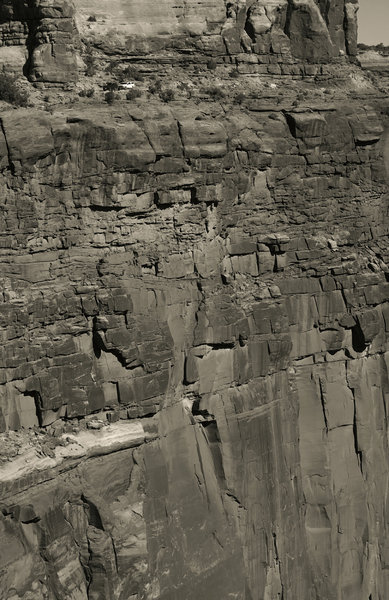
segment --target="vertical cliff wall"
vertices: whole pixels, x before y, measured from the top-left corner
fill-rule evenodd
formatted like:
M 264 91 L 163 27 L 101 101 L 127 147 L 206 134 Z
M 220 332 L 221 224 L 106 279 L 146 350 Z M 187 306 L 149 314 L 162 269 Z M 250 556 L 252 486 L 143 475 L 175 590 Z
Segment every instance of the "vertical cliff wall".
M 145 55 L 166 49 L 198 62 L 200 56 L 232 57 L 236 60 L 253 64 L 289 65 L 300 60 L 315 62 L 326 61 L 345 53 L 354 56 L 356 52 L 357 27 L 356 20 L 357 2 L 344 0 L 325 2 L 314 0 L 251 0 L 232 2 L 224 0 L 181 1 L 164 0 L 158 3 L 152 1 L 120 0 L 97 2 L 93 0 L 7 0 L 0 6 L 0 59 L 23 68 L 31 81 L 55 84 L 72 82 L 77 76 L 80 38 L 96 45 L 109 54 L 119 53 L 123 55 Z
M 8 600 L 44 598 L 83 600 L 226 600 L 327 599 L 374 600 L 388 597 L 388 336 L 389 331 L 387 110 L 384 99 L 365 82 L 362 92 L 359 70 L 342 63 L 344 81 L 357 81 L 359 88 L 340 84 L 344 101 L 316 94 L 319 85 L 328 80 L 336 89 L 340 62 L 326 67 L 304 64 L 297 84 L 276 72 L 277 101 L 263 86 L 239 104 L 226 97 L 222 101 L 178 100 L 167 104 L 153 98 L 109 106 L 94 100 L 55 110 L 5 109 L 0 112 L 1 288 L 0 437 L 0 595 Z M 268 18 L 275 13 L 295 60 L 313 57 L 322 34 L 336 51 L 352 47 L 354 5 L 332 2 L 258 3 L 227 5 L 228 19 L 251 19 L 253 29 L 243 27 L 255 46 Z M 135 28 L 141 5 L 126 2 L 127 11 L 114 19 Z M 161 22 L 146 2 L 151 25 L 143 36 L 163 35 Z M 186 35 L 193 10 L 186 2 L 177 27 Z M 80 1 L 79 14 L 63 18 L 79 23 L 92 9 Z M 241 75 L 239 87 L 250 86 L 250 76 Z M 58 6 L 42 3 L 57 18 Z M 193 33 L 197 42 L 209 30 Z M 294 98 L 304 83 L 304 98 Z M 176 15 L 177 5 L 162 14 Z M 97 20 L 105 6 L 95 7 Z
M 25 74 L 29 76 L 32 81 L 43 81 L 47 83 L 69 83 L 76 77 L 77 64 L 76 57 L 77 33 L 74 23 L 75 6 L 71 0 L 5 0 L 0 7 L 0 61 L 23 67 Z M 15 53 L 15 47 L 19 49 L 20 53 Z

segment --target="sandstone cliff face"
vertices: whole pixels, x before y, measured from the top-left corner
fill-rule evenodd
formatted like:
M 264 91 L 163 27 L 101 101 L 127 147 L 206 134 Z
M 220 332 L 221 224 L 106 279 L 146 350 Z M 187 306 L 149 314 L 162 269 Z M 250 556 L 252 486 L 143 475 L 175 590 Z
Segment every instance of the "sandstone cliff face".
M 389 380 L 388 190 L 388 126 L 382 104 L 350 97 L 334 104 L 310 96 L 300 103 L 251 97 L 241 107 L 227 102 L 188 102 L 75 106 L 53 113 L 30 108 L 0 112 L 1 289 L 0 438 L 0 595 L 8 600 L 34 599 L 119 600 L 271 600 L 282 599 L 374 600 L 388 597 L 388 455 L 387 424 Z M 352 48 L 353 4 L 293 2 L 231 4 L 223 14 L 217 4 L 201 5 L 195 16 L 207 15 L 194 39 L 217 36 L 233 44 L 241 42 L 229 20 L 243 23 L 256 57 L 278 38 L 285 40 L 296 58 L 328 58 L 334 49 Z M 151 45 L 176 18 L 178 34 L 187 35 L 194 12 L 190 2 L 156 13 L 146 4 L 151 23 L 143 38 Z M 72 7 L 40 3 L 47 18 L 73 23 Z M 127 12 L 114 20 L 136 28 L 141 4 L 125 3 Z M 10 3 L 13 27 L 26 7 Z M 76 23 L 92 11 L 91 5 L 80 3 Z M 323 73 L 320 67 L 305 64 L 305 74 Z M 318 38 L 328 42 L 316 56 Z
M 384 597 L 388 592 L 386 563 L 387 513 L 387 376 L 388 285 L 385 275 L 387 204 L 382 125 L 373 108 L 321 106 L 277 111 L 254 103 L 248 111 L 211 108 L 149 106 L 147 112 L 102 109 L 89 119 L 73 110 L 62 116 L 21 110 L 2 113 L 2 299 L 3 336 L 1 382 L 2 430 L 54 423 L 104 410 L 111 420 L 155 415 L 156 440 L 103 457 L 49 471 L 45 465 L 29 474 L 3 477 L 3 528 L 12 551 L 3 555 L 2 585 L 9 597 L 156 598 L 348 598 Z M 35 133 L 26 142 L 26 127 Z
M 321 1 L 313 0 L 240 0 L 232 3 L 221 0 L 181 1 L 165 0 L 161 2 L 129 0 L 76 0 L 37 0 L 29 1 L 5 0 L 0 8 L 0 58 L 24 68 L 31 81 L 50 83 L 67 83 L 77 77 L 80 35 L 109 54 L 142 55 L 168 49 L 187 58 L 191 55 L 230 57 L 253 64 L 266 64 L 279 65 L 289 65 L 299 60 L 326 61 L 341 54 L 355 55 L 357 32 L 356 18 L 357 2 L 344 0 Z
M 280 61 L 294 58 L 325 60 L 347 50 L 349 54 L 356 54 L 356 14 L 357 3 L 338 0 L 331 2 L 320 2 L 313 0 L 241 0 L 234 2 L 222 0 L 181 1 L 165 0 L 156 7 L 150 0 L 143 2 L 124 0 L 116 0 L 112 11 L 112 3 L 106 0 L 97 4 L 92 0 L 80 0 L 78 4 L 80 28 L 85 32 L 85 17 L 92 15 L 96 17 L 96 22 L 92 29 L 93 36 L 106 38 L 108 46 L 122 41 L 128 51 L 150 50 L 155 45 L 180 46 L 180 37 L 189 35 L 193 37 L 193 48 L 208 53 L 237 55 L 244 52 L 256 55 L 276 55 Z
M 70 0 L 5 0 L 0 7 L 0 58 L 4 61 L 19 64 L 32 81 L 43 81 L 47 83 L 67 83 L 76 77 L 76 57 L 75 46 L 77 35 L 74 24 L 74 3 Z M 23 49 L 18 55 L 11 51 L 17 46 Z

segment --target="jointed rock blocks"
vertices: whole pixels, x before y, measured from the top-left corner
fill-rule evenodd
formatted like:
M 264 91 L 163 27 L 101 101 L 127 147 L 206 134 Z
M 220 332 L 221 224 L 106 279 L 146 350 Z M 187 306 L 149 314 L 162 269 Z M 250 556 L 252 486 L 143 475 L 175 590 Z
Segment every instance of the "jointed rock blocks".
M 289 599 L 365 600 L 388 597 L 388 364 L 389 301 L 388 262 L 387 124 L 379 101 L 324 102 L 308 95 L 303 102 L 252 97 L 239 106 L 225 102 L 162 102 L 150 97 L 147 104 L 70 106 L 60 113 L 31 109 L 1 111 L 0 118 L 0 499 L 0 596 L 12 600 L 63 598 L 76 600 Z M 75 59 L 79 35 L 107 53 L 137 55 L 166 48 L 175 58 L 190 47 L 192 60 L 235 59 L 241 72 L 314 77 L 336 67 L 317 64 L 356 51 L 356 4 L 348 2 L 225 2 L 183 3 L 83 2 L 71 3 L 7 3 L 0 9 L 2 49 L 28 46 L 27 73 L 41 82 L 61 83 L 77 76 Z M 37 64 L 50 45 L 51 59 Z
M 2 289 L 1 428 L 13 430 L 40 425 L 55 430 L 65 420 L 107 415 L 114 429 L 120 419 L 151 419 L 154 438 L 133 450 L 86 460 L 73 472 L 43 470 L 4 480 L 2 526 L 11 549 L 2 565 L 1 586 L 13 598 L 45 597 L 102 598 L 215 598 L 274 598 L 364 598 L 387 594 L 385 497 L 388 484 L 386 426 L 388 378 L 387 344 L 389 285 L 386 280 L 387 200 L 382 149 L 383 124 L 373 107 L 348 106 L 264 111 L 229 109 L 226 113 L 157 105 L 132 117 L 120 110 L 98 109 L 92 117 L 74 109 L 62 115 L 23 110 L 2 113 Z M 26 123 L 33 135 L 25 142 Z
M 357 26 L 356 21 L 357 3 L 340 0 L 325 3 L 312 0 L 280 0 L 245 2 L 227 2 L 223 0 L 208 0 L 204 2 L 174 2 L 166 0 L 158 5 L 151 1 L 117 0 L 113 2 L 86 0 L 69 0 L 25 1 L 7 0 L 0 9 L 0 58 L 21 70 L 34 82 L 50 84 L 65 84 L 76 80 L 78 71 L 82 64 L 80 57 L 80 38 L 98 47 L 109 55 L 122 54 L 144 55 L 165 49 L 181 53 L 189 47 L 200 61 L 205 56 L 233 56 L 239 62 L 264 63 L 269 73 L 281 74 L 283 62 L 293 72 L 293 63 L 297 61 L 326 62 L 343 54 L 356 55 Z M 19 47 L 17 57 L 11 47 Z
M 74 21 L 75 6 L 71 0 L 38 0 L 28 1 L 6 0 L 0 8 L 0 55 L 5 62 L 9 61 L 9 54 L 6 49 L 15 46 L 25 46 L 26 52 L 24 58 L 25 62 L 19 65 L 32 81 L 58 84 L 73 81 L 77 76 L 76 48 L 78 44 L 77 40 L 78 36 Z M 23 60 L 21 53 L 19 58 Z

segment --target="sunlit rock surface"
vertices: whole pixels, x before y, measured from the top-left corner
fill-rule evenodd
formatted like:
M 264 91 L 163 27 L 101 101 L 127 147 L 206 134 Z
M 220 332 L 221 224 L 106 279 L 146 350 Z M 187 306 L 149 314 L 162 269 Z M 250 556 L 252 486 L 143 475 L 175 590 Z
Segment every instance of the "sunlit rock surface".
M 297 102 L 285 95 L 278 101 L 253 95 L 243 103 L 145 100 L 134 104 L 64 106 L 63 110 L 9 109 L 0 112 L 0 324 L 0 597 L 10 600 L 199 600 L 372 600 L 388 598 L 388 457 L 387 424 L 389 382 L 388 187 L 389 167 L 387 105 L 381 98 L 359 99 L 355 93 L 338 102 L 308 96 Z M 316 63 L 354 52 L 356 4 L 296 2 L 202 3 L 195 11 L 192 3 L 109 3 L 53 3 L 3 4 L 1 31 L 15 37 L 3 48 L 25 47 L 24 9 L 35 10 L 71 29 L 70 46 L 44 64 L 39 81 L 55 82 L 48 73 L 54 68 L 59 83 L 78 74 L 77 38 L 102 35 L 103 20 L 122 37 L 119 45 L 109 33 L 104 51 L 124 52 L 125 43 L 157 45 L 190 37 L 199 56 L 206 36 L 223 45 L 223 55 L 272 56 L 268 47 L 278 45 L 275 76 L 336 78 L 337 62 L 322 66 Z M 40 60 L 29 53 L 32 79 Z
M 167 49 L 182 55 L 181 59 L 198 61 L 207 56 L 234 56 L 245 55 L 249 63 L 270 65 L 279 64 L 292 65 L 296 60 L 321 61 L 344 54 L 355 55 L 357 34 L 356 15 L 357 3 L 340 0 L 321 2 L 314 0 L 241 0 L 230 2 L 223 0 L 163 0 L 159 2 L 151 0 L 4 0 L 0 7 L 0 60 L 21 66 L 32 81 L 49 84 L 65 84 L 77 78 L 81 39 L 98 46 L 110 55 L 117 53 L 124 55 L 143 55 Z

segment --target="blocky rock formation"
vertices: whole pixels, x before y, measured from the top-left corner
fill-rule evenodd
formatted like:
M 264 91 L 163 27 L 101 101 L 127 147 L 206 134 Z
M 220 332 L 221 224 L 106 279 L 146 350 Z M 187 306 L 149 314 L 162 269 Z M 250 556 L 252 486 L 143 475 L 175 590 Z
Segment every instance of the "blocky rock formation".
M 357 34 L 356 15 L 357 1 L 335 0 L 328 2 L 309 0 L 257 0 L 229 2 L 222 0 L 182 1 L 165 0 L 161 2 L 130 0 L 30 0 L 5 0 L 0 7 L 0 58 L 24 69 L 31 81 L 50 83 L 67 83 L 76 79 L 79 61 L 79 36 L 110 54 L 142 55 L 166 48 L 198 61 L 200 56 L 234 57 L 250 64 L 271 64 L 273 74 L 276 65 L 286 71 L 297 61 L 325 62 L 342 54 L 355 55 Z
M 75 106 L 53 113 L 28 108 L 0 112 L 0 314 L 2 342 L 0 348 L 0 596 L 12 600 L 58 599 L 85 600 L 277 600 L 372 600 L 389 597 L 388 496 L 389 475 L 387 425 L 389 383 L 388 182 L 389 172 L 388 123 L 379 101 L 367 103 L 349 97 L 342 103 L 317 101 L 272 103 L 262 98 L 250 98 L 243 105 L 149 101 L 147 105 Z M 293 1 L 228 5 L 228 19 L 252 24 L 245 29 L 255 56 L 282 38 L 297 59 L 323 60 L 354 44 L 354 4 Z M 47 18 L 59 19 L 59 5 L 40 4 Z M 222 35 L 232 47 L 240 37 L 222 23 Z M 187 2 L 183 33 L 195 13 Z M 321 66 L 305 64 L 306 74 L 322 73 Z M 81 18 L 97 6 L 80 2 Z M 137 20 L 141 4 L 125 4 Z M 161 20 L 146 2 L 154 28 Z M 61 24 L 73 22 L 72 13 L 62 12 Z M 210 5 L 202 7 L 218 24 Z M 206 33 L 193 32 L 197 44 Z M 317 55 L 317 40 L 327 40 Z
M 97 17 L 92 29 L 92 35 L 108 48 L 122 45 L 130 52 L 152 51 L 167 45 L 173 47 L 188 46 L 188 34 L 193 40 L 192 47 L 203 52 L 219 55 L 226 53 L 234 55 L 244 53 L 267 56 L 271 55 L 288 62 L 292 57 L 322 61 L 346 51 L 351 55 L 356 54 L 356 15 L 357 3 L 340 0 L 321 2 L 314 0 L 243 0 L 231 1 L 221 0 L 181 1 L 165 0 L 157 5 L 151 0 L 144 1 L 116 0 L 113 5 L 107 0 L 97 3 L 92 0 L 79 0 L 77 4 L 80 28 L 85 34 L 85 18 Z
M 115 471 L 124 481 L 101 491 L 88 461 L 86 475 L 48 475 L 51 492 L 36 475 L 4 483 L 4 528 L 14 551 L 5 556 L 3 581 L 23 599 L 27 590 L 50 588 L 55 597 L 87 598 L 128 598 L 130 587 L 134 597 L 158 598 L 242 598 L 283 597 L 360 598 L 386 593 L 386 527 L 387 451 L 386 428 L 388 297 L 386 270 L 387 199 L 382 151 L 383 127 L 374 110 L 368 108 L 319 106 L 315 109 L 263 110 L 253 104 L 250 111 L 233 110 L 224 117 L 195 111 L 195 107 L 150 107 L 143 113 L 113 115 L 106 107 L 89 119 L 73 110 L 64 116 L 20 110 L 2 113 L 2 299 L 3 338 L 1 379 L 3 429 L 43 425 L 105 409 L 135 419 L 154 414 L 160 437 L 137 449 L 136 465 L 142 485 L 128 488 L 132 451 L 97 459 L 99 473 Z M 143 512 L 132 514 L 131 502 L 143 503 Z M 128 560 L 138 574 L 128 582 Z M 117 541 L 111 530 L 125 523 Z M 15 517 L 16 505 L 30 517 Z M 32 565 L 21 574 L 18 563 Z M 46 575 L 45 561 L 54 574 Z M 32 135 L 26 140 L 27 123 Z
M 7 59 L 18 66 L 23 68 L 25 73 L 32 81 L 58 84 L 72 82 L 77 76 L 77 62 L 76 58 L 77 34 L 74 22 L 75 5 L 71 0 L 4 0 L 0 7 L 0 60 L 7 62 Z M 21 52 L 15 56 L 15 47 L 19 47 Z

